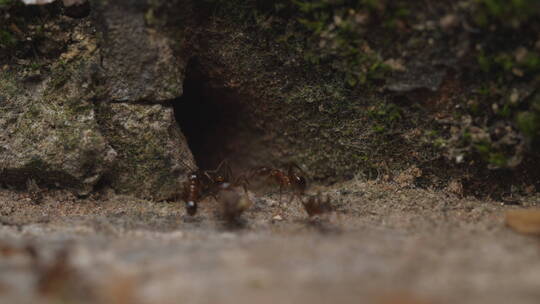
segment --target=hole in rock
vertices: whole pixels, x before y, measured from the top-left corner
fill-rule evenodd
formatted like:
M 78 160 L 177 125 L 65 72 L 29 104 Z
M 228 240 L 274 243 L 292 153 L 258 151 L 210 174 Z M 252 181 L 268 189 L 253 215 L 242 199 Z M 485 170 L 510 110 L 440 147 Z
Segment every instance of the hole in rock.
M 224 86 L 220 82 L 205 75 L 198 61 L 194 59 L 188 63 L 183 88 L 183 95 L 173 102 L 176 120 L 187 140 L 192 153 L 199 168 L 205 170 L 215 169 L 223 160 L 227 159 L 232 167 L 244 169 L 249 165 L 249 161 L 256 152 L 253 147 L 254 139 L 260 137 L 250 123 L 251 119 L 247 105 L 247 98 L 241 96 L 233 90 Z

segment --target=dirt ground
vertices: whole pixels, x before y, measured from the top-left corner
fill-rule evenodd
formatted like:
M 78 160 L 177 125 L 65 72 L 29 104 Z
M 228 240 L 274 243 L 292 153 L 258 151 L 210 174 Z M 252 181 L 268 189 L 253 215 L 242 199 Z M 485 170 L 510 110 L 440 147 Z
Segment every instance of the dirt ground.
M 298 202 L 279 205 L 276 194 L 253 194 L 253 207 L 245 213 L 240 224 L 231 226 L 219 218 L 214 199 L 206 199 L 195 217 L 186 216 L 182 203 L 153 202 L 106 194 L 82 200 L 63 192 L 45 192 L 39 205 L 27 194 L 10 190 L 0 190 L 0 303 L 347 303 L 417 304 L 428 303 L 540 303 L 540 238 L 517 234 L 504 225 L 504 210 L 533 207 L 540 204 L 540 198 L 518 199 L 519 206 L 458 196 L 441 191 L 421 189 L 382 182 L 351 181 L 317 189 L 330 196 L 336 212 L 310 220 Z

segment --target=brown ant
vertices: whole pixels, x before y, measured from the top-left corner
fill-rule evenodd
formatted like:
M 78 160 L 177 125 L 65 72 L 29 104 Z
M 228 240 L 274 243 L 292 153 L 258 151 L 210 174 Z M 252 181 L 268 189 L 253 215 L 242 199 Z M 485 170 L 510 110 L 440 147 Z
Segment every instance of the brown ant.
M 304 194 L 307 187 L 307 182 L 304 176 L 297 174 L 295 169 L 303 173 L 303 171 L 297 164 L 291 163 L 293 164 L 289 164 L 287 172 L 274 168 L 267 167 L 263 167 L 255 168 L 252 172 L 251 177 L 257 176 L 262 177 L 266 176 L 268 182 L 276 183 L 279 187 L 279 202 L 281 203 L 282 194 L 284 188 L 290 188 L 294 191 L 288 203 L 292 202 L 296 196 L 300 199 Z
M 198 206 L 198 203 L 204 196 L 209 195 L 216 197 L 216 194 L 219 190 L 220 185 L 229 182 L 232 178 L 232 171 L 226 160 L 221 162 L 219 166 L 214 170 L 201 170 L 193 171 L 188 174 L 188 178 L 184 183 L 183 188 L 182 199 L 185 200 L 187 213 L 192 216 L 196 214 Z M 223 173 L 223 169 L 226 171 Z
M 323 200 L 320 192 L 316 195 L 310 196 L 306 199 L 301 201 L 304 208 L 310 217 L 333 211 L 333 208 L 330 202 L 330 198 L 328 195 L 325 200 Z
M 186 204 L 187 213 L 192 216 L 196 214 L 198 202 L 206 196 L 209 195 L 215 198 L 221 205 L 224 217 L 228 222 L 233 221 L 239 217 L 252 203 L 249 199 L 247 187 L 249 184 L 249 179 L 255 177 L 266 177 L 266 181 L 279 185 L 279 201 L 281 204 L 283 189 L 291 189 L 293 192 L 288 202 L 289 203 L 293 201 L 297 196 L 307 210 L 315 210 L 315 215 L 323 202 L 318 198 L 309 198 L 305 203 L 302 199 L 307 187 L 307 182 L 304 176 L 298 173 L 303 171 L 297 164 L 289 164 L 286 172 L 275 168 L 267 167 L 259 167 L 251 170 L 249 174 L 241 174 L 235 178 L 231 168 L 226 160 L 221 162 L 215 170 L 199 170 L 193 171 L 188 175 L 188 179 L 184 183 L 182 197 Z M 241 194 L 239 188 L 243 186 L 244 194 Z M 311 217 L 311 211 L 308 211 Z
M 232 183 L 234 179 L 233 173 L 231 168 L 227 160 L 223 160 L 218 166 L 215 170 L 209 170 L 203 171 L 207 185 L 207 190 L 209 195 L 211 195 L 216 199 L 216 195 L 220 190 L 221 185 L 228 183 Z
M 248 176 L 244 173 L 234 177 L 231 169 L 228 163 L 225 163 L 225 175 L 223 176 L 217 175 L 214 181 L 216 192 L 211 193 L 220 205 L 223 218 L 230 224 L 234 223 L 238 223 L 238 220 L 242 213 L 250 207 L 252 203 L 249 197 L 247 186 L 249 185 L 249 181 Z M 220 165 L 216 171 L 219 172 Z
M 203 188 L 205 183 L 203 181 L 203 176 L 200 171 L 196 171 L 188 174 L 188 179 L 184 182 L 184 186 L 182 199 L 186 202 L 186 210 L 188 214 L 192 216 L 196 214 L 197 210 L 197 205 L 198 201 L 202 198 L 203 194 Z

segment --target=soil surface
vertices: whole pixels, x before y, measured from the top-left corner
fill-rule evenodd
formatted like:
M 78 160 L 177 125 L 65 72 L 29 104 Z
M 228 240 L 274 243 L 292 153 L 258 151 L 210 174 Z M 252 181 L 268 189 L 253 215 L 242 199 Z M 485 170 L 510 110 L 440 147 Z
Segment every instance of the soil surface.
M 194 303 L 497 303 L 540 303 L 540 239 L 515 233 L 504 225 L 504 210 L 533 207 L 540 203 L 538 198 L 516 200 L 510 205 L 499 202 L 460 197 L 450 193 L 382 182 L 352 181 L 327 187 L 314 187 L 310 192 L 321 191 L 323 197 L 328 195 L 336 211 L 310 220 L 298 200 L 289 203 L 287 194 L 279 205 L 277 193 L 251 193 L 253 206 L 243 214 L 240 223 L 229 224 L 220 219 L 216 201 L 212 197 L 202 202 L 196 217 L 187 216 L 182 202 L 153 202 L 104 193 L 100 196 L 78 199 L 65 192 L 42 192 L 39 199 L 26 193 L 0 190 L 0 303 L 7 303 Z

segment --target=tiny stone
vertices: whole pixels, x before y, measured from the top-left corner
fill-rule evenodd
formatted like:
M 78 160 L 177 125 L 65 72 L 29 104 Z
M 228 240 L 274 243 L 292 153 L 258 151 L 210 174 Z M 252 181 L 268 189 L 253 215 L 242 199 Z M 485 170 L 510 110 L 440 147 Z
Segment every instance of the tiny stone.
M 384 63 L 389 66 L 392 70 L 397 71 L 406 71 L 406 69 L 402 60 L 401 59 L 397 59 L 391 58 L 387 60 Z
M 23 2 L 24 3 L 28 5 L 41 5 L 51 3 L 55 1 L 56 0 L 22 0 Z
M 524 47 L 520 47 L 514 52 L 515 60 L 519 63 L 523 63 L 525 60 L 528 54 L 528 50 Z
M 442 29 L 444 30 L 448 30 L 457 26 L 458 24 L 459 26 L 459 20 L 457 16 L 452 14 L 450 14 L 443 17 L 439 20 L 439 24 Z
M 63 0 L 63 5 L 67 7 L 75 5 L 81 5 L 86 3 L 88 1 L 86 0 Z
M 529 234 L 540 235 L 540 209 L 524 209 L 520 210 L 511 210 L 507 211 L 505 219 L 506 225 L 515 231 L 524 234 Z
M 510 101 L 512 104 L 516 104 L 519 100 L 519 95 L 518 91 L 514 89 L 511 94 L 510 97 Z
M 273 217 L 272 220 L 278 221 L 282 221 L 284 219 L 279 215 L 277 215 Z
M 515 76 L 522 77 L 524 76 L 524 72 L 520 69 L 516 68 L 514 68 L 513 67 L 512 72 Z

